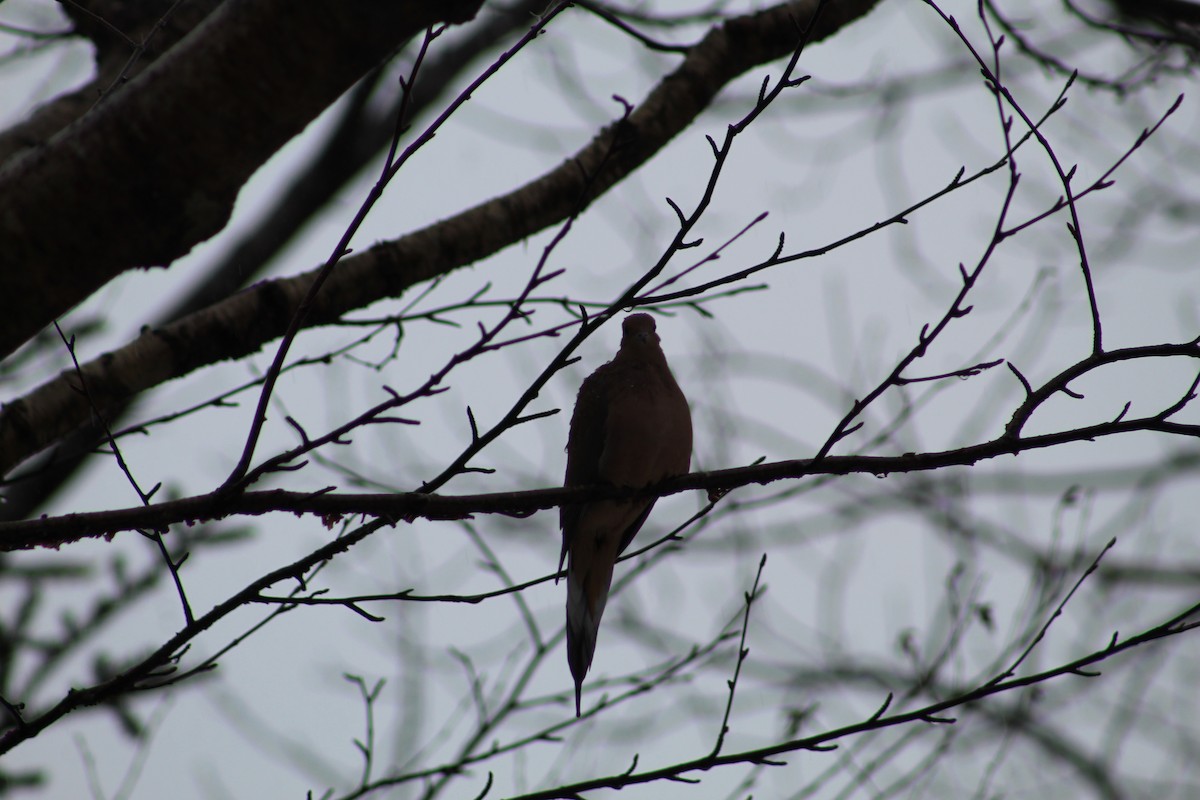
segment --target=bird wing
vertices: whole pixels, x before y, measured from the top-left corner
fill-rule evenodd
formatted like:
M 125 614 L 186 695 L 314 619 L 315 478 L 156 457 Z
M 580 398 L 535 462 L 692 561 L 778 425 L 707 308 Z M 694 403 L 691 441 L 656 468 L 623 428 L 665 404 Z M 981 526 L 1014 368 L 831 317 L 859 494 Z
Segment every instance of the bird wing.
M 600 458 L 605 446 L 605 432 L 607 420 L 607 368 L 611 366 L 611 362 L 600 367 L 584 381 L 580 388 L 571 420 L 566 450 L 567 462 L 564 487 L 591 485 L 601 482 L 599 471 Z M 560 526 L 563 536 L 559 567 L 560 573 L 567 554 L 571 536 L 578 527 L 579 519 L 584 504 L 563 504 L 560 508 Z

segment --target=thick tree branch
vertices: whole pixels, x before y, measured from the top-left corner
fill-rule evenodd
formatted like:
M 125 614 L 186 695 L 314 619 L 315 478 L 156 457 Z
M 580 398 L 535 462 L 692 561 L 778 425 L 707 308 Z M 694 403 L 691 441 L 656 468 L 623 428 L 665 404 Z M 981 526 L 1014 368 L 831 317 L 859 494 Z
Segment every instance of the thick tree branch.
M 39 107 L 23 120 L 0 133 L 0 164 L 24 149 L 43 146 L 50 138 L 87 113 L 101 97 L 124 80 L 132 78 L 172 47 L 220 4 L 219 0 L 195 0 L 175 6 L 160 1 L 116 5 L 116 9 L 105 6 L 113 4 L 90 3 L 86 13 L 77 5 L 63 4 L 65 12 L 74 19 L 74 35 L 89 38 L 96 47 L 96 75 L 80 88 L 57 97 Z M 137 63 L 130 64 L 132 40 L 142 44 Z M 125 39 L 98 20 L 121 30 Z M 158 16 L 167 11 L 171 12 L 165 22 Z
M 228 0 L 162 58 L 44 146 L 21 154 L 0 170 L 0 250 L 7 258 L 0 280 L 5 322 L 0 329 L 0 356 L 8 354 L 36 332 L 118 274 L 133 267 L 167 265 L 225 226 L 240 187 L 264 162 L 363 75 L 411 36 L 438 22 L 459 22 L 472 16 L 479 2 L 377 3 L 361 0 L 332 4 L 298 4 L 284 0 Z

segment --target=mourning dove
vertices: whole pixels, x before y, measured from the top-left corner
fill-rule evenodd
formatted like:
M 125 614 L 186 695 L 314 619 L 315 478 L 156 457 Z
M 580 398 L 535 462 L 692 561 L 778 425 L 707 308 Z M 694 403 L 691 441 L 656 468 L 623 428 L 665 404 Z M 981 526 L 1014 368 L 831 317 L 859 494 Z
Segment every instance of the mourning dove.
M 689 471 L 692 446 L 692 429 L 689 407 L 666 362 L 652 316 L 634 313 L 623 320 L 621 345 L 615 357 L 592 373 L 581 385 L 569 427 L 565 487 L 606 484 L 624 487 L 643 487 Z M 616 559 L 628 546 L 648 516 L 656 499 L 600 500 L 561 506 L 560 515 L 563 543 L 559 569 L 569 556 L 567 576 L 566 633 L 568 661 L 575 683 L 576 713 L 579 717 L 582 682 L 592 662 L 599 624 L 605 607 Z

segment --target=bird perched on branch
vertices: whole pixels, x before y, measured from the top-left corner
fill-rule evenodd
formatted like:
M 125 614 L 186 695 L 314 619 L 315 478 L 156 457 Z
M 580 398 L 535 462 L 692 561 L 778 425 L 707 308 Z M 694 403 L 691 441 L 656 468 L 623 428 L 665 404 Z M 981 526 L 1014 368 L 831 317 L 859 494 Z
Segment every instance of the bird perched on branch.
M 603 484 L 640 488 L 689 471 L 692 447 L 692 429 L 689 407 L 665 360 L 652 316 L 634 313 L 623 320 L 621 345 L 615 357 L 592 373 L 581 385 L 570 424 L 565 481 L 567 487 Z M 561 506 L 560 519 L 563 541 L 559 570 L 567 559 L 566 630 L 568 661 L 575 683 L 576 713 L 579 717 L 582 682 L 592 663 L 598 628 L 606 603 L 616 559 L 625 550 L 647 518 L 656 500 L 650 499 L 599 500 Z

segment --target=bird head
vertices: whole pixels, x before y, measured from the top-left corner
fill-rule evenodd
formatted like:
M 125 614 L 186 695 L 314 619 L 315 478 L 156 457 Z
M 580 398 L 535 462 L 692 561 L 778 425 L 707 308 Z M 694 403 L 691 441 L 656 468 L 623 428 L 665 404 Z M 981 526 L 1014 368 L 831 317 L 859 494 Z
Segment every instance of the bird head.
M 657 347 L 660 341 L 656 331 L 654 319 L 649 314 L 639 313 L 627 316 L 622 324 L 622 348 L 634 346 L 644 346 L 649 345 Z

